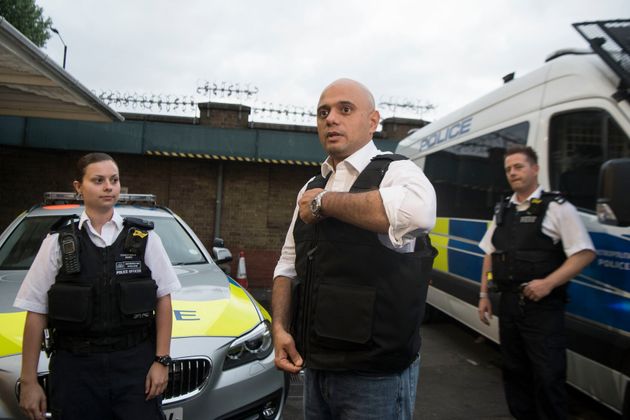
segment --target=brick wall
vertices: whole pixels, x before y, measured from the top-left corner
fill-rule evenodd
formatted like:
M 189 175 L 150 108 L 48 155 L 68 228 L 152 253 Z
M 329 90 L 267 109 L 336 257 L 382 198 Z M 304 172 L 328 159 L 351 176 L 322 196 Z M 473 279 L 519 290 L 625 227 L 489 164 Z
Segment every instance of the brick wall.
M 200 111 L 200 124 L 216 127 L 229 128 L 247 128 L 249 123 L 250 107 L 238 104 L 208 102 L 198 104 Z
M 189 224 L 207 248 L 211 248 L 214 232 L 217 180 L 220 163 L 224 165 L 223 173 L 224 179 L 220 235 L 233 254 L 232 273 L 235 277 L 239 251 L 245 251 L 248 278 L 251 288 L 270 288 L 273 270 L 278 258 L 294 208 L 297 192 L 308 179 L 317 173 L 317 167 L 231 162 L 222 162 L 211 160 L 171 158 L 137 155 L 111 154 L 119 165 L 122 186 L 127 188 L 129 193 L 151 193 L 157 196 L 158 204 L 169 207 Z M 83 153 L 79 152 L 18 148 L 1 146 L 0 151 L 0 230 L 4 230 L 15 217 L 34 204 L 40 202 L 45 191 L 72 191 L 71 185 L 76 161 Z

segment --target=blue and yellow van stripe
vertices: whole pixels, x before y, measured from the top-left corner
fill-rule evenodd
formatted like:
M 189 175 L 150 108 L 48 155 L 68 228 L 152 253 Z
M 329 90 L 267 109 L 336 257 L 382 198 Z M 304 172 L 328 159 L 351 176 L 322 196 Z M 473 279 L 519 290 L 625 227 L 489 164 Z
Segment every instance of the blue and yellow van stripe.
M 601 232 L 589 232 L 598 253 L 598 258 L 581 272 L 569 285 L 569 300 L 566 307 L 568 313 L 598 323 L 607 327 L 630 332 L 630 260 L 627 253 L 629 239 Z M 478 246 L 491 221 L 450 218 L 437 218 L 435 229 L 430 234 L 433 245 L 437 248 L 439 253 L 434 263 L 434 269 L 475 282 L 480 282 L 481 271 L 484 253 Z
M 434 264 L 434 269 L 464 277 L 479 282 L 483 257 L 483 251 L 477 246 L 485 233 L 490 221 L 467 220 L 452 218 L 439 217 L 433 230 L 430 235 L 433 246 L 439 251 Z

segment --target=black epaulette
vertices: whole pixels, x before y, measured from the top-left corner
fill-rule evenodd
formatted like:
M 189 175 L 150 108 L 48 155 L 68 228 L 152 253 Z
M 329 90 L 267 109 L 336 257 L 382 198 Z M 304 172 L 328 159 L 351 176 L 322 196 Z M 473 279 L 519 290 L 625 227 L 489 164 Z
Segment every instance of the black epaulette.
M 50 228 L 50 233 L 57 233 L 64 229 L 66 229 L 70 226 L 77 220 L 79 219 L 79 215 L 75 214 L 71 214 L 73 215 L 68 215 L 60 217 Z
M 138 218 L 128 217 L 124 219 L 123 225 L 128 228 L 127 234 L 124 245 L 124 251 L 138 255 L 144 255 L 144 250 L 146 249 L 146 245 L 149 233 L 148 231 L 154 228 L 153 222 Z
M 146 220 L 139 218 L 129 217 L 125 217 L 123 223 L 124 226 L 135 227 L 139 229 L 147 230 L 151 230 L 154 229 L 154 223 L 151 221 Z
M 557 191 L 550 191 L 548 192 L 543 192 L 541 197 L 544 197 L 556 202 L 559 204 L 562 204 L 567 201 L 566 198 L 561 192 Z

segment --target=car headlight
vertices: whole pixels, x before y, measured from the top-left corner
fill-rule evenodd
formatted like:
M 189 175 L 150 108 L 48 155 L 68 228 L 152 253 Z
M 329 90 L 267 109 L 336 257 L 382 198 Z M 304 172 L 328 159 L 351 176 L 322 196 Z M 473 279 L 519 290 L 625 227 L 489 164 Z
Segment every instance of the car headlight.
M 267 357 L 273 350 L 271 331 L 268 321 L 262 321 L 257 327 L 238 338 L 230 345 L 222 368 L 226 370 L 257 360 L 261 360 Z

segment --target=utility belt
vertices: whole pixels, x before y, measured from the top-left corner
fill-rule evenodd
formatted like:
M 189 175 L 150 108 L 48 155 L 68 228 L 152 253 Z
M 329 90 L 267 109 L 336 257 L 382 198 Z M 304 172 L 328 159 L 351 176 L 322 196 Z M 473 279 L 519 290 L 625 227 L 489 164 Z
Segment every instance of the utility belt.
M 152 329 L 146 328 L 139 330 L 126 333 L 118 336 L 88 337 L 72 336 L 58 333 L 53 333 L 53 350 L 64 350 L 76 354 L 106 353 L 128 349 L 134 347 L 148 339 L 153 337 Z
M 494 279 L 493 278 L 491 286 L 490 284 L 488 289 L 494 292 L 506 293 L 521 293 L 525 282 L 514 282 L 506 280 Z
M 523 294 L 523 289 L 528 282 L 529 281 L 516 281 L 492 278 L 488 284 L 488 290 L 491 292 L 496 292 L 504 294 L 511 294 L 518 295 L 524 305 L 526 299 Z M 566 284 L 553 289 L 550 293 L 541 300 L 540 303 L 549 302 L 560 302 L 565 303 L 569 301 L 569 298 Z

